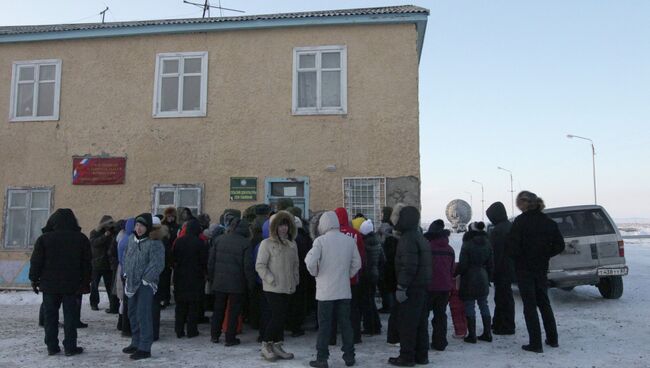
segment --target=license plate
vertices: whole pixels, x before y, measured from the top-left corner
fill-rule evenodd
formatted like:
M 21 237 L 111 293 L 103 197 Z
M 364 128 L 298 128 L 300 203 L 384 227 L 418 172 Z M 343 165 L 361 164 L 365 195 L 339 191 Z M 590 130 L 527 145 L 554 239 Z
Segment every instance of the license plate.
M 626 267 L 622 268 L 608 268 L 598 269 L 598 276 L 624 276 L 628 274 L 628 269 L 629 268 Z

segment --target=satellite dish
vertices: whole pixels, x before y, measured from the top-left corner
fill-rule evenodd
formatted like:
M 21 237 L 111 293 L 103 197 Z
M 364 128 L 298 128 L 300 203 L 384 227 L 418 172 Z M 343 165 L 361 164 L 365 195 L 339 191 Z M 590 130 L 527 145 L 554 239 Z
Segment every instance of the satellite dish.
M 465 232 L 467 229 L 467 225 L 470 221 L 472 217 L 472 210 L 470 205 L 466 201 L 459 199 L 455 199 L 448 204 L 446 208 L 446 214 L 447 218 L 452 225 L 452 229 L 456 232 Z

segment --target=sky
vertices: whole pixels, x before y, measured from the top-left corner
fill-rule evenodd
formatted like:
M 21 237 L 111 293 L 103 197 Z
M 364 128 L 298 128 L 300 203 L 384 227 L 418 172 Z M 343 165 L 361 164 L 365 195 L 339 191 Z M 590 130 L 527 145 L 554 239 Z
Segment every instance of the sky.
M 475 221 L 481 219 L 481 186 L 471 181 L 483 182 L 485 207 L 496 201 L 502 201 L 510 213 L 510 175 L 499 167 L 513 171 L 514 191 L 531 190 L 543 198 L 549 207 L 594 203 L 590 142 L 565 137 L 568 133 L 590 138 L 595 142 L 598 201 L 615 219 L 650 218 L 650 52 L 650 1 L 640 0 L 555 0 L 535 1 L 505 0 L 339 1 L 256 0 L 238 1 L 222 0 L 222 6 L 244 10 L 249 14 L 414 4 L 430 9 L 420 68 L 420 136 L 423 221 L 443 218 L 447 203 L 458 198 L 472 203 Z M 109 6 L 106 21 L 117 21 L 201 16 L 201 9 L 183 4 L 181 0 L 0 0 L 0 25 L 41 24 L 99 21 L 98 12 Z

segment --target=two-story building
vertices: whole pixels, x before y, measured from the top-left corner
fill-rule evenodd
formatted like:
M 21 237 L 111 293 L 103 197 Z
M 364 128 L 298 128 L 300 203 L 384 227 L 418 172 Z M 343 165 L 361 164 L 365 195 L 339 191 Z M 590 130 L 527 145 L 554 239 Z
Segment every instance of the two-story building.
M 420 188 L 418 69 L 429 10 L 412 6 L 198 19 L 179 19 L 107 23 L 0 27 L 0 176 L 2 219 L 0 223 L 0 286 L 11 287 L 26 285 L 31 247 L 54 208 L 72 208 L 87 234 L 105 213 L 120 219 L 146 211 L 158 213 L 168 206 L 184 206 L 216 218 L 226 208 L 244 208 L 259 202 L 273 203 L 288 196 L 307 213 L 343 206 L 353 213 L 361 212 L 378 221 L 382 207 L 402 200 L 419 206 Z

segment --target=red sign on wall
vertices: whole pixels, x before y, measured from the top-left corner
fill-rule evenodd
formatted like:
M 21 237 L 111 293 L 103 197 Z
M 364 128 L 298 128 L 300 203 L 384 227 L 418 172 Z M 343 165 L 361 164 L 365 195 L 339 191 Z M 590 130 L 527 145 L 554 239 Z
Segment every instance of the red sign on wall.
M 122 157 L 100 158 L 102 157 L 73 157 L 73 185 L 107 185 L 124 184 L 125 176 L 126 158 Z

